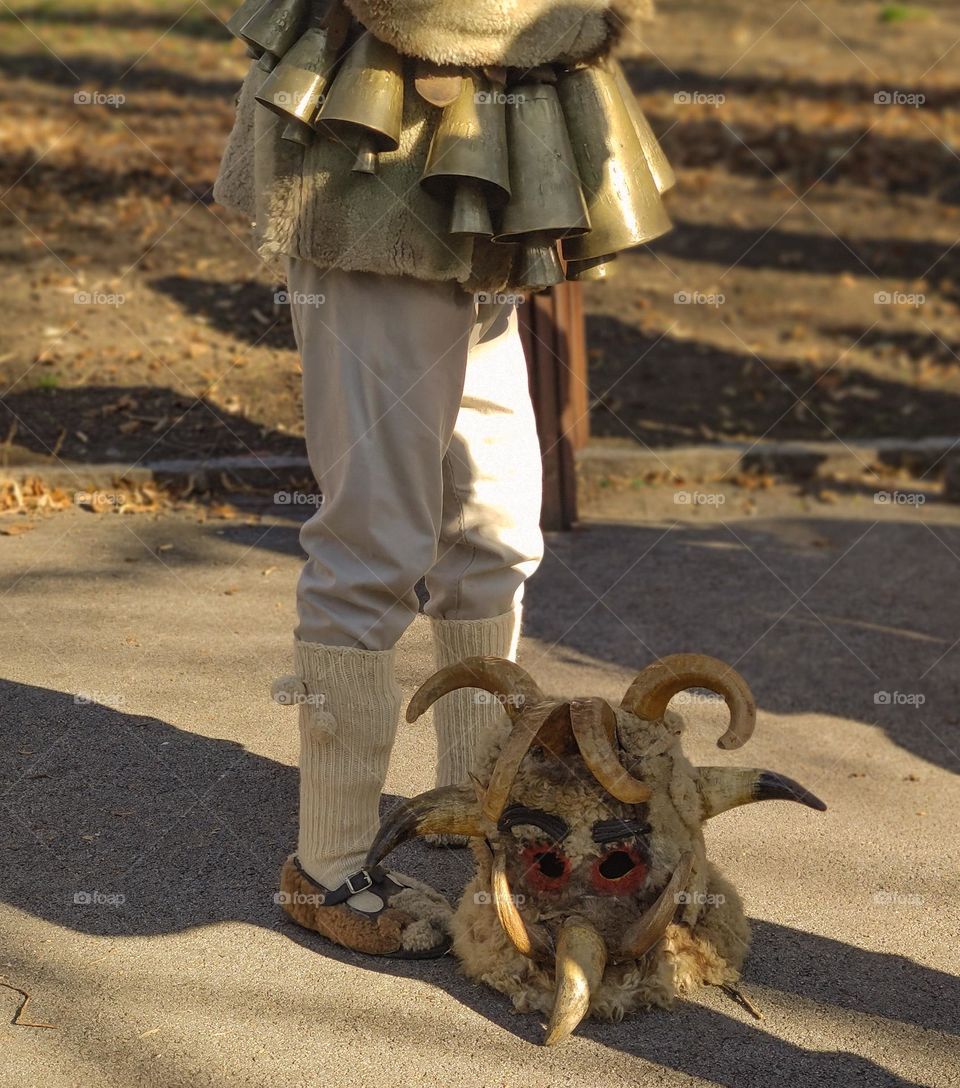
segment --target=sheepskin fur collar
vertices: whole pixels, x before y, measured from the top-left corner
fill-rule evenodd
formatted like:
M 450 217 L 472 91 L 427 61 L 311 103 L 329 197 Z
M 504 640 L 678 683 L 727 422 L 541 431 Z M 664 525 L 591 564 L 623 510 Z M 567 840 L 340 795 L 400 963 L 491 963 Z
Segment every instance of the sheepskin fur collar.
M 652 0 L 519 0 L 346 0 L 348 8 L 378 37 L 390 43 L 402 53 L 442 64 L 528 66 L 555 61 L 570 61 L 588 58 L 608 49 L 618 39 L 630 34 L 637 21 L 652 15 Z

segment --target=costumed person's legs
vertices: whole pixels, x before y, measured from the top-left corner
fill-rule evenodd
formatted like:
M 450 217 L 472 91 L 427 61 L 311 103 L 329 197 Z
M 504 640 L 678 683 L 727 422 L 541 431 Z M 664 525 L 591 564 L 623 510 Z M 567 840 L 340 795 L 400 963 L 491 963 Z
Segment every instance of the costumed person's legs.
M 452 283 L 433 285 L 407 278 L 322 270 L 306 261 L 290 260 L 289 285 L 295 330 L 303 364 L 306 437 L 310 463 L 324 497 L 321 507 L 300 532 L 307 558 L 299 583 L 295 691 L 299 695 L 301 728 L 300 829 L 297 857 L 288 861 L 281 881 L 288 911 L 297 921 L 355 949 L 383 954 L 428 952 L 443 948 L 442 919 L 447 904 L 426 886 L 399 888 L 408 878 L 372 873 L 376 884 L 365 889 L 364 858 L 379 825 L 379 805 L 402 703 L 394 667 L 396 642 L 419 611 L 415 585 L 436 560 L 443 513 L 443 458 L 457 422 L 476 307 L 474 300 Z
M 542 461 L 523 348 L 514 305 L 492 303 L 479 306 L 479 321 L 472 336 L 463 395 L 452 440 L 443 459 L 443 516 L 438 559 L 425 578 L 430 598 L 424 609 L 431 623 L 436 669 L 471 656 L 492 655 L 516 660 L 525 582 L 537 569 L 543 557 L 543 537 L 540 527 L 542 499 Z M 437 786 L 466 782 L 478 737 L 498 719 L 502 710 L 488 693 L 462 689 L 445 697 L 432 708 L 438 745 Z

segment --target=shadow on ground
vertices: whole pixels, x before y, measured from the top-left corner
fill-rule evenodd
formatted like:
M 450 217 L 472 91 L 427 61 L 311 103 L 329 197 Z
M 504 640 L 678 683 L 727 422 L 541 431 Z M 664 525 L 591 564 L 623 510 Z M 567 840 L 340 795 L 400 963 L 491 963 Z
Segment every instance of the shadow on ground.
M 193 926 L 237 922 L 285 931 L 318 954 L 356 965 L 366 972 L 421 977 L 529 1043 L 539 1041 L 543 1029 L 534 1017 L 513 1015 L 506 1000 L 461 978 L 450 959 L 424 965 L 377 962 L 336 948 L 286 922 L 273 900 L 278 869 L 295 837 L 296 771 L 230 743 L 184 732 L 156 719 L 130 715 L 100 704 L 79 705 L 65 693 L 0 681 L 0 699 L 7 728 L 18 740 L 1 751 L 9 872 L 2 896 L 7 903 L 65 928 L 119 939 L 181 932 Z M 780 1067 L 787 1059 L 813 1083 L 824 1068 L 855 1080 L 872 1072 L 891 1085 L 911 1085 L 856 1054 L 807 1050 L 769 1035 L 738 1012 L 727 1014 L 685 1003 L 675 1013 L 658 1013 L 618 1025 L 586 1024 L 580 1032 L 605 1046 L 724 1084 L 743 1083 L 744 1061 L 753 1066 L 751 1084 L 780 1088 Z M 948 995 L 956 980 L 899 956 L 877 954 L 772 923 L 759 923 L 747 980 L 826 1004 L 837 1004 L 838 994 L 824 991 L 808 964 L 840 958 L 850 984 L 838 1002 L 845 1008 L 945 1031 L 954 1027 L 955 1003 Z M 434 852 L 412 844 L 396 855 L 396 866 L 432 881 L 454 898 L 469 875 L 469 857 L 460 851 Z M 719 1037 L 727 1041 L 725 1048 L 677 1046 L 678 1039 Z M 84 902 L 99 896 L 111 901 Z

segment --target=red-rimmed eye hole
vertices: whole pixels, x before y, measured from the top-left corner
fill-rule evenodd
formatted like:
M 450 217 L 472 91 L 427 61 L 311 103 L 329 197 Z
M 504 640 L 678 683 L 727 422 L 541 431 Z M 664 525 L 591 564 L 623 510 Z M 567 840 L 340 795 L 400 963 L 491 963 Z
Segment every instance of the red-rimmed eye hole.
M 569 858 L 560 849 L 545 843 L 527 845 L 522 852 L 524 879 L 527 884 L 542 891 L 553 891 L 561 889 L 569 880 L 571 867 Z
M 647 867 L 643 857 L 634 847 L 618 846 L 594 861 L 591 877 L 593 885 L 600 893 L 618 895 L 628 894 L 638 889 L 647 878 Z

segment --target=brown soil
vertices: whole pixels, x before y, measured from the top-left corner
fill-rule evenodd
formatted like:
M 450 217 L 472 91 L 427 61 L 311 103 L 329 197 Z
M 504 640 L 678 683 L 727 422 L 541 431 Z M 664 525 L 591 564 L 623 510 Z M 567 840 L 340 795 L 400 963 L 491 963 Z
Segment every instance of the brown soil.
M 594 433 L 633 437 L 654 447 L 727 438 L 840 438 L 960 433 L 960 268 L 960 162 L 953 146 L 958 139 L 960 12 L 947 1 L 902 9 L 858 1 L 740 5 L 663 0 L 661 19 L 628 59 L 629 76 L 679 172 L 679 184 L 669 199 L 676 231 L 621 261 L 611 282 L 587 286 Z M 51 453 L 90 462 L 301 450 L 299 378 L 288 316 L 273 306 L 273 278 L 249 247 L 248 224 L 213 203 L 210 192 L 246 61 L 214 15 L 229 16 L 232 2 L 184 8 L 171 1 L 35 3 L 0 12 L 0 57 L 5 75 L 0 120 L 0 277 L 6 311 L 0 343 L 0 441 L 18 459 Z M 880 92 L 927 96 L 922 106 L 876 103 Z M 76 93 L 125 96 L 121 105 L 76 103 Z M 677 302 L 677 293 L 709 298 L 716 304 Z M 897 296 L 895 304 L 876 304 L 878 291 Z

